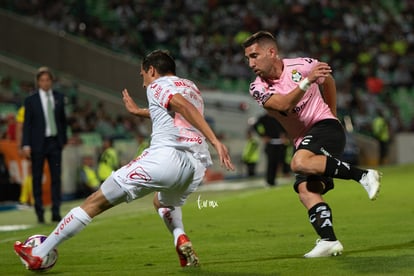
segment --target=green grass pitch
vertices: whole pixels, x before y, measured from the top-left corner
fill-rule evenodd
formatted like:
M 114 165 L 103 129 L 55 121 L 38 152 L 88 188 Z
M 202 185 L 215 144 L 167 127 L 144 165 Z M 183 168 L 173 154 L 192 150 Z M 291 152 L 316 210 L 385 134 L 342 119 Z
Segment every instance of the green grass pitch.
M 194 269 L 181 269 L 172 242 L 172 238 L 159 217 L 153 210 L 150 196 L 140 200 L 118 206 L 95 218 L 89 226 L 76 236 L 59 246 L 59 259 L 54 268 L 43 274 L 60 275 L 275 275 L 399 275 L 414 275 L 414 165 L 380 167 L 383 173 L 381 194 L 376 201 L 369 201 L 366 193 L 360 185 L 352 181 L 337 180 L 335 189 L 324 197 L 332 208 L 336 234 L 345 248 L 342 256 L 329 258 L 303 259 L 303 254 L 312 249 L 317 237 L 308 221 L 306 211 L 299 202 L 290 184 L 271 189 L 254 187 L 241 190 L 213 191 L 199 191 L 190 196 L 183 210 L 185 227 L 200 258 L 201 267 Z M 12 249 L 15 240 L 22 240 L 33 234 L 49 234 L 54 228 L 54 224 L 36 225 L 34 210 L 0 211 L 0 225 L 34 224 L 31 229 L 0 232 L 0 275 L 35 275 L 25 269 Z M 80 201 L 64 202 L 63 213 L 80 204 Z M 197 198 L 207 201 L 207 208 L 199 208 Z

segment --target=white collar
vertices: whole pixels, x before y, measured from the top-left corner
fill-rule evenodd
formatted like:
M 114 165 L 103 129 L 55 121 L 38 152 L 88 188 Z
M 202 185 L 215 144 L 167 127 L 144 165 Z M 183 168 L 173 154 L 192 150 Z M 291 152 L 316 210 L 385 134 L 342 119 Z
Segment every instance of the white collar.
M 50 88 L 48 91 L 42 90 L 44 89 L 39 88 L 39 91 L 44 94 L 48 94 L 46 95 L 52 94 L 52 90 Z

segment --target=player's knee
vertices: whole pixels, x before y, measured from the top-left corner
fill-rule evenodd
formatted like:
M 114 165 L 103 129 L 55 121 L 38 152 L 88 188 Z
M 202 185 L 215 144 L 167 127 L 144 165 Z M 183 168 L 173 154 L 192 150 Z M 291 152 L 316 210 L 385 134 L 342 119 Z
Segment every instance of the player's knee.
M 306 173 L 306 163 L 304 158 L 300 157 L 296 157 L 291 160 L 290 168 L 291 167 L 292 172 L 300 174 L 302 174 Z

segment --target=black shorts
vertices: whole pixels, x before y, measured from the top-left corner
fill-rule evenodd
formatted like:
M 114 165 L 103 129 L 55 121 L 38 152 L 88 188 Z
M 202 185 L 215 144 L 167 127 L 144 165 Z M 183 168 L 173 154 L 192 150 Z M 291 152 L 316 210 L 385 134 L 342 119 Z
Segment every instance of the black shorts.
M 338 120 L 332 119 L 326 119 L 317 123 L 308 131 L 297 149 L 306 149 L 318 155 L 324 155 L 339 158 L 342 154 L 345 146 L 346 138 L 344 128 Z M 296 174 L 296 180 L 294 186 L 295 191 L 298 192 L 298 185 L 303 182 L 310 182 L 317 181 L 322 183 L 322 187 L 317 193 L 325 194 L 328 191 L 334 188 L 333 179 L 330 177 L 313 175 L 309 176 Z

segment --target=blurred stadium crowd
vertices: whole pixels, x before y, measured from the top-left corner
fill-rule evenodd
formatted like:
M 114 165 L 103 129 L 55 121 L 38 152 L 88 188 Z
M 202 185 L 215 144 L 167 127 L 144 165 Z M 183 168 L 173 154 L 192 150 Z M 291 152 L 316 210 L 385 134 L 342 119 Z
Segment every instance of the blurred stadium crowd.
M 157 47 L 170 50 L 177 59 L 179 74 L 189 76 L 208 88 L 236 92 L 247 93 L 248 83 L 253 77 L 246 65 L 240 44 L 248 35 L 261 29 L 269 30 L 276 35 L 282 56 L 311 56 L 327 62 L 333 67 L 338 89 L 338 115 L 351 115 L 356 131 L 369 134 L 372 120 L 381 109 L 391 124 L 391 132 L 414 131 L 414 65 L 414 0 L 363 0 L 359 1 L 319 0 L 268 0 L 264 1 L 206 0 L 114 0 L 110 1 L 90 0 L 2 0 L 0 7 L 30 18 L 38 26 L 77 36 L 86 41 L 98 44 L 114 51 L 140 57 Z

